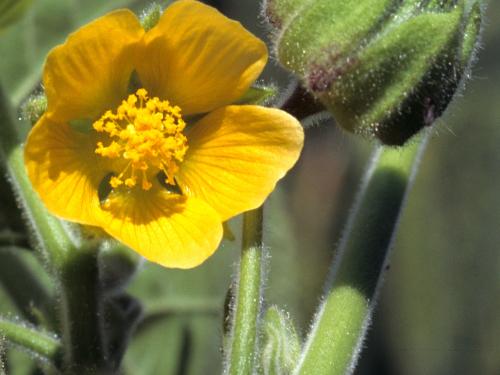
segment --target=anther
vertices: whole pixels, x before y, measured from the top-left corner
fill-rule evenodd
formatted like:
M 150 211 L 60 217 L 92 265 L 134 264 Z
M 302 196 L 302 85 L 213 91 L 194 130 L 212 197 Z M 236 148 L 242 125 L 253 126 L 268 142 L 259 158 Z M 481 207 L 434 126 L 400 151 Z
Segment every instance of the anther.
M 114 189 L 122 187 L 133 188 L 137 185 L 137 177 L 136 172 L 140 171 L 139 175 L 141 180 L 140 187 L 144 190 L 149 190 L 153 186 L 149 179 L 162 170 L 167 177 L 165 182 L 175 186 L 174 174 L 177 172 L 187 150 L 187 140 L 183 133 L 185 126 L 179 107 L 170 105 L 169 101 L 161 101 L 158 97 L 149 98 L 146 90 L 142 88 L 130 96 L 114 112 L 108 110 L 101 118 L 94 122 L 93 127 L 101 136 L 96 145 L 95 153 L 106 158 L 123 160 L 123 171 L 109 180 L 109 185 Z

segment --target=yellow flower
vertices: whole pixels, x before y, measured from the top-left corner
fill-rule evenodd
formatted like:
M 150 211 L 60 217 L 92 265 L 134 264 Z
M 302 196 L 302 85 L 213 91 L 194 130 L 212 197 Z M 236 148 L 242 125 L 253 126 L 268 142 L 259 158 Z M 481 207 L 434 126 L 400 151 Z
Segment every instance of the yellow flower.
M 213 8 L 191 0 L 179 0 L 168 7 L 156 26 L 147 32 L 143 30 L 134 14 L 127 10 L 115 11 L 83 27 L 70 36 L 64 44 L 53 49 L 47 57 L 43 77 L 48 103 L 48 109 L 29 134 L 25 149 L 25 165 L 34 187 L 50 211 L 64 219 L 101 228 L 148 259 L 167 267 L 191 268 L 206 260 L 217 249 L 222 236 L 222 223 L 237 214 L 258 207 L 297 160 L 303 144 L 303 131 L 298 121 L 283 111 L 251 105 L 233 105 L 247 90 L 265 66 L 267 55 L 266 45 L 237 23 L 228 19 Z M 131 82 L 139 85 L 130 91 Z

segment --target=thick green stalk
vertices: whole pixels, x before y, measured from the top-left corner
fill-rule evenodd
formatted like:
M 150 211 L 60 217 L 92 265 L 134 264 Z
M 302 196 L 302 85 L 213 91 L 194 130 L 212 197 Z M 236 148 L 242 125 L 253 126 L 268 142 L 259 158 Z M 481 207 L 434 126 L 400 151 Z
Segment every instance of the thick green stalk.
M 61 344 L 57 338 L 53 335 L 43 332 L 28 325 L 15 322 L 0 317 L 0 337 L 6 338 L 6 340 L 45 358 L 56 363 L 61 350 Z
M 372 165 L 368 170 L 354 208 L 350 215 L 346 230 L 333 263 L 331 276 L 324 299 L 317 313 L 302 356 L 294 374 L 335 375 L 345 375 L 353 372 L 376 301 L 388 255 L 408 189 L 416 172 L 419 156 L 425 145 L 424 141 L 400 149 L 380 148 L 374 155 Z
M 99 288 L 99 273 L 96 248 L 76 249 L 61 268 L 60 283 L 59 287 L 62 298 L 61 314 L 64 350 L 64 365 L 65 373 L 70 374 L 76 373 L 81 374 L 93 374 L 103 370 L 105 366 L 102 331 L 103 327 L 101 299 Z
M 255 365 L 257 334 L 257 326 L 261 305 L 262 254 L 262 237 L 263 211 L 262 207 L 243 214 L 243 228 L 242 249 L 239 272 L 239 279 L 233 315 L 231 344 L 227 373 L 240 375 L 253 374 Z

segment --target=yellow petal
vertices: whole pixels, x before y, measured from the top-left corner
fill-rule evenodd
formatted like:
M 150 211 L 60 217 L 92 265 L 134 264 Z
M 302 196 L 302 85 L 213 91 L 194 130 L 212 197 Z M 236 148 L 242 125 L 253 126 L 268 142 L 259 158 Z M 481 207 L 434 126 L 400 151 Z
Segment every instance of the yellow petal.
M 53 49 L 48 55 L 45 66 L 43 80 L 48 100 L 48 112 L 52 115 L 56 115 L 61 122 L 73 119 L 95 119 L 107 109 L 115 108 L 126 95 L 130 76 L 133 70 L 134 56 L 137 51 L 137 46 L 144 33 L 135 15 L 127 10 L 120 10 L 108 14 L 90 23 L 71 34 L 65 43 Z
M 202 201 L 195 199 L 171 194 L 157 186 L 146 192 L 138 189 L 127 194 L 112 193 L 107 201 L 108 206 L 101 227 L 112 236 L 135 250 L 147 259 L 166 267 L 177 268 L 192 268 L 202 263 L 217 249 L 222 237 L 222 224 L 216 212 Z
M 207 112 L 231 103 L 243 95 L 263 69 L 267 60 L 267 50 L 264 43 L 242 27 L 238 22 L 230 20 L 213 8 L 196 1 L 182 0 L 175 2 L 167 8 L 159 23 L 145 35 L 146 46 L 138 65 L 138 71 L 142 84 L 153 95 L 172 102 L 182 108 L 184 115 Z
M 54 122 L 44 115 L 30 132 L 25 147 L 24 159 L 28 174 L 34 188 L 38 193 L 46 206 L 52 213 L 65 219 L 85 224 L 96 225 L 101 211 L 98 196 L 98 186 L 107 173 L 99 159 L 94 153 L 95 143 L 88 135 L 76 132 L 67 125 Z
M 229 106 L 210 113 L 193 126 L 191 130 L 187 133 L 189 148 L 176 178 L 185 193 L 202 199 L 217 211 L 223 220 L 261 205 L 274 188 L 276 184 L 295 163 L 298 158 L 303 145 L 303 131 L 299 122 L 293 117 L 281 110 L 256 106 Z

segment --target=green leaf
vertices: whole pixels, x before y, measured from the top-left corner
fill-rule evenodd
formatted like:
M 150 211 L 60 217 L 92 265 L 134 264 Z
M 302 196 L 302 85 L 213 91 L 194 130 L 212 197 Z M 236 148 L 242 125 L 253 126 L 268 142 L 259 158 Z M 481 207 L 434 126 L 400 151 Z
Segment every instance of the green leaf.
M 123 366 L 127 375 L 165 374 L 166 375 L 178 373 L 179 363 L 181 356 L 183 343 L 186 339 L 186 323 L 182 318 L 165 318 L 158 321 L 153 324 L 143 324 L 140 329 L 134 337 L 127 352 Z
M 34 366 L 34 360 L 27 352 L 14 347 L 10 347 L 0 332 L 0 375 L 22 375 L 29 374 Z M 6 293 L 2 287 L 0 287 L 0 316 L 12 316 L 17 311 L 15 306 L 12 302 L 10 297 Z M 4 370 L 8 370 L 8 373 L 2 374 L 2 365 L 5 365 Z
M 222 315 L 225 294 L 231 279 L 232 267 L 237 258 L 240 236 L 239 231 L 234 231 L 237 238 L 234 242 L 224 241 L 215 254 L 199 267 L 189 270 L 166 269 L 153 263 L 145 262 L 128 289 L 129 294 L 139 297 L 144 307 L 144 322 L 138 326 L 136 333 L 132 338 L 130 347 L 125 355 L 124 366 L 127 375 L 170 374 L 177 374 L 177 370 L 184 365 L 188 365 L 188 373 L 200 373 L 215 374 L 220 372 L 222 357 L 219 349 L 221 345 Z M 188 364 L 181 365 L 182 361 L 180 354 L 184 351 L 189 357 Z
M 256 85 L 249 88 L 245 94 L 235 103 L 240 104 L 247 104 L 262 105 L 268 103 L 271 99 L 277 95 L 278 91 L 277 87 L 272 85 L 266 86 Z
M 33 323 L 43 323 L 48 327 L 55 328 L 54 313 L 54 302 L 51 297 L 52 283 L 43 267 L 35 257 L 33 252 L 25 249 L 10 247 L 4 248 L 0 247 L 0 284 L 7 293 L 17 309 L 9 311 L 13 313 L 17 311 L 21 313 L 25 318 Z
M 290 214 L 290 207 L 286 189 L 282 184 L 270 195 L 265 204 L 265 223 L 270 223 L 265 225 L 264 242 L 269 247 L 271 256 L 269 260 L 269 270 L 265 299 L 270 303 L 281 306 L 287 306 L 288 310 L 293 312 L 295 318 L 301 324 L 308 324 L 310 317 L 304 306 L 305 301 L 311 304 L 315 303 L 316 299 L 304 286 L 311 282 L 312 274 L 304 271 L 304 269 L 314 268 L 313 255 L 306 260 L 303 256 L 304 250 L 300 241 L 304 236 L 294 225 L 293 219 Z M 313 271 L 315 276 L 317 271 Z

